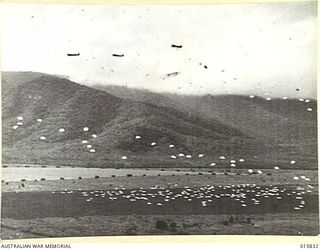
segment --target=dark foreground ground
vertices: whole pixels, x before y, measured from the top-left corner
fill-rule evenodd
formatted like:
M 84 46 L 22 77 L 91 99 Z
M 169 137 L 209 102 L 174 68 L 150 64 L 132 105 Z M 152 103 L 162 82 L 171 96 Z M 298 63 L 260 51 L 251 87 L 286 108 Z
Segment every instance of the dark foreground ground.
M 297 235 L 318 235 L 319 230 L 318 225 L 318 213 L 269 213 L 262 215 L 253 215 L 249 214 L 235 215 L 134 215 L 100 216 L 66 217 L 41 218 L 28 220 L 3 219 L 2 224 L 2 239 L 15 239 L 48 237 L 70 237 L 93 236 L 158 235 Z M 158 222 L 165 222 L 165 226 L 161 228 L 157 227 Z M 233 222 L 230 222 L 230 218 L 236 218 Z
M 298 173 L 284 173 L 276 178 L 284 178 L 288 180 L 280 185 L 274 184 L 275 175 L 269 176 L 248 176 L 244 177 L 234 176 L 174 176 L 124 177 L 78 180 L 66 180 L 38 182 L 14 182 L 4 186 L 2 196 L 2 210 L 1 233 L 2 239 L 45 237 L 128 235 L 177 234 L 210 235 L 214 234 L 237 235 L 261 234 L 266 235 L 319 235 L 319 210 L 317 177 L 315 173 L 307 173 L 311 181 L 295 180 L 291 177 Z
M 103 216 L 126 215 L 134 214 L 141 215 L 206 215 L 229 214 L 247 214 L 288 213 L 299 210 L 301 214 L 311 212 L 317 213 L 318 209 L 318 200 L 317 196 L 304 192 L 311 189 L 298 189 L 294 187 L 286 187 L 282 186 L 272 187 L 268 186 L 237 185 L 233 186 L 207 186 L 196 188 L 159 189 L 145 190 L 146 189 L 124 190 L 69 191 L 51 192 L 36 192 L 4 193 L 2 197 L 2 217 L 22 220 L 40 218 L 56 217 L 89 216 L 95 216 L 99 215 Z

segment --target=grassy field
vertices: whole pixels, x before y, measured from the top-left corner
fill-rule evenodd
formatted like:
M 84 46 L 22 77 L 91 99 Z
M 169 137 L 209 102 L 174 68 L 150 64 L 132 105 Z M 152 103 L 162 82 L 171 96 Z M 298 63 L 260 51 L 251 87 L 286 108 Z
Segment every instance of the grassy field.
M 179 186 L 224 185 L 244 183 L 262 185 L 300 185 L 304 186 L 310 184 L 318 186 L 318 176 L 317 171 L 307 170 L 270 170 L 261 175 L 247 175 L 246 172 L 241 172 L 246 175 L 236 175 L 242 171 L 225 172 L 226 174 L 222 171 L 214 171 L 215 175 L 212 175 L 211 170 L 207 169 L 197 170 L 193 175 L 189 174 L 180 175 L 183 170 L 179 169 L 175 169 L 177 175 L 167 175 L 165 171 L 161 172 L 161 176 L 148 176 L 148 171 L 145 172 L 146 176 L 138 176 L 126 177 L 128 176 L 91 179 L 55 180 L 15 182 L 4 182 L 2 185 L 2 192 L 15 192 L 36 191 L 71 190 L 81 189 L 86 190 L 111 189 L 123 187 L 130 189 L 131 188 L 140 188 L 138 187 L 150 188 L 156 185 L 165 187 L 169 187 L 175 184 Z M 292 178 L 296 176 L 305 176 L 311 179 L 309 182 L 302 179 L 296 180 Z M 202 176 L 198 174 L 202 172 Z M 317 187 L 314 191 L 317 192 Z
M 2 192 L 2 207 L 1 236 L 4 239 L 46 237 L 121 235 L 180 234 L 257 234 L 280 235 L 315 235 L 319 234 L 318 199 L 318 179 L 316 171 L 283 170 L 257 175 L 238 175 L 230 173 L 211 175 L 213 173 L 188 175 L 165 175 L 165 171 L 161 176 L 149 176 L 115 177 L 73 180 L 29 181 L 3 183 Z M 267 192 L 275 188 L 280 195 L 271 197 L 264 196 L 256 207 L 252 200 L 255 196 L 253 192 Z M 147 201 L 139 200 L 130 203 L 130 194 L 141 198 L 141 192 L 146 192 L 150 195 L 156 195 L 150 200 L 153 204 L 147 207 Z M 293 210 L 300 200 L 296 200 L 299 192 L 302 192 L 303 207 L 300 211 Z M 247 194 L 246 200 L 241 197 L 237 200 L 220 194 L 225 193 L 236 195 L 240 193 Z M 170 190 L 170 198 L 178 198 L 167 203 L 161 193 L 166 190 Z M 192 198 L 192 202 L 177 196 L 187 190 Z M 300 179 L 295 181 L 294 176 L 307 176 L 311 181 Z M 204 206 L 202 201 L 210 199 L 206 195 L 213 197 L 213 201 Z M 244 200 L 247 207 L 240 206 Z M 164 206 L 156 206 L 159 201 Z M 217 200 L 214 195 L 221 196 Z M 116 197 L 115 201 L 109 197 Z M 278 196 L 283 199 L 276 200 Z M 120 196 L 119 190 L 123 192 Z
M 27 220 L 1 219 L 2 226 L 1 230 L 2 239 L 36 238 L 43 237 L 62 237 L 95 236 L 130 235 L 203 235 L 203 234 L 210 235 L 317 235 L 319 232 L 318 218 L 318 213 L 308 213 L 304 214 L 294 213 L 279 213 L 275 214 L 254 215 L 244 214 L 239 216 L 235 215 L 132 215 L 110 216 L 89 216 L 61 218 L 43 218 Z M 164 221 L 168 227 L 161 228 L 157 228 L 158 221 Z M 238 220 L 230 223 L 230 217 L 238 217 Z

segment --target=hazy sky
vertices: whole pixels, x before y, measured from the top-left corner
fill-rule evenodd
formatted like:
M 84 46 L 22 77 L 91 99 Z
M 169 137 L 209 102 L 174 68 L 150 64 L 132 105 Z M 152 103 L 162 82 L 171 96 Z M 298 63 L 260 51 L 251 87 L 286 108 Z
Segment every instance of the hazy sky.
M 2 69 L 8 71 L 34 71 L 66 75 L 75 81 L 88 84 L 100 83 L 144 88 L 156 91 L 167 91 L 188 94 L 218 94 L 231 92 L 235 94 L 256 94 L 263 95 L 266 91 L 269 96 L 316 97 L 316 34 L 317 2 L 292 2 L 292 3 L 254 4 L 177 5 L 123 6 L 79 5 L 59 5 L 3 4 L 2 51 Z M 79 57 L 68 57 L 66 53 L 80 53 Z M 182 49 L 171 48 L 171 44 L 183 45 Z M 179 72 L 176 76 L 166 77 L 166 73 Z M 124 54 L 124 57 L 112 57 L 113 53 Z

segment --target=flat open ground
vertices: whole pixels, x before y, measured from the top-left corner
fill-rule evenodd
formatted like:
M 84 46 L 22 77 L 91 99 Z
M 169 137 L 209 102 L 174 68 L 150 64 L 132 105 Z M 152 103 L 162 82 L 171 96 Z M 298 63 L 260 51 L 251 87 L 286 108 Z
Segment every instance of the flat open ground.
M 162 170 L 161 176 L 129 176 L 82 179 L 7 182 L 2 185 L 2 230 L 1 234 L 3 239 L 42 237 L 117 235 L 183 234 L 258 234 L 281 235 L 319 235 L 318 198 L 318 182 L 317 171 L 295 170 L 278 171 L 270 170 L 260 175 L 249 175 L 242 173 L 226 173 L 217 171 L 213 174 L 202 169 L 199 176 L 199 171 L 177 175 Z M 160 221 L 166 222 L 161 226 L 155 224 Z M 311 180 L 306 180 L 300 176 L 304 176 Z M 296 181 L 293 177 L 300 177 Z M 177 168 L 177 173 L 182 172 Z

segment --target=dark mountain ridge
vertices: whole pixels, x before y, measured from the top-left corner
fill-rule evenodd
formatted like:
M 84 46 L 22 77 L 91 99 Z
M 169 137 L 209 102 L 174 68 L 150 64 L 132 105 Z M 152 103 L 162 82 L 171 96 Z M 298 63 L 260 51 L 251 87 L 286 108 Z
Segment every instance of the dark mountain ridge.
M 297 167 L 308 168 L 315 168 L 317 159 L 316 148 L 316 100 L 310 102 L 315 112 L 308 112 L 293 100 L 275 100 L 268 102 L 260 98 L 251 99 L 241 96 L 209 96 L 198 97 L 167 95 L 135 90 L 126 91 L 107 87 L 99 90 L 75 83 L 65 78 L 40 73 L 26 72 L 3 72 L 2 77 L 3 160 L 4 162 L 21 163 L 60 164 L 81 166 L 120 167 L 163 167 L 208 166 L 212 162 L 217 162 L 217 166 L 229 166 L 229 161 L 221 162 L 219 156 L 224 155 L 228 159 L 246 158 L 246 163 L 238 167 L 272 167 L 276 165 L 287 166 L 291 159 L 297 159 Z M 19 116 L 23 116 L 23 125 L 13 130 Z M 96 152 L 91 152 L 81 140 L 86 140 Z M 192 155 L 192 159 L 178 156 L 179 152 Z M 58 133 L 60 128 L 66 129 L 64 133 Z M 47 140 L 39 140 L 40 136 L 45 136 Z M 206 155 L 202 158 L 197 157 L 200 153 Z M 90 131 L 83 131 L 83 127 L 88 127 Z M 151 142 L 156 142 L 157 146 L 151 146 Z M 169 144 L 174 144 L 175 148 L 169 148 Z M 142 139 L 135 139 L 138 134 Z M 127 156 L 126 160 L 122 159 L 123 155 Z M 173 154 L 177 159 L 170 158 Z M 36 120 L 42 118 L 42 123 Z

